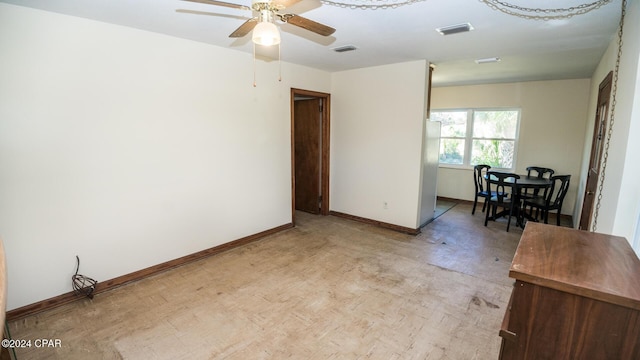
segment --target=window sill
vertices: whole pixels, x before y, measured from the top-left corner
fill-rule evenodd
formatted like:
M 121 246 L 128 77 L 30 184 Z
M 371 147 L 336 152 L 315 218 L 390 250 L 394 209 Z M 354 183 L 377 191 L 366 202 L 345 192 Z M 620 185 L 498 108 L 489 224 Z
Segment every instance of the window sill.
M 473 171 L 474 167 L 469 165 L 465 165 L 445 164 L 439 164 L 439 168 L 443 168 L 455 170 L 464 170 Z M 503 168 L 491 168 L 492 171 L 507 172 L 511 173 L 515 172 L 515 169 Z

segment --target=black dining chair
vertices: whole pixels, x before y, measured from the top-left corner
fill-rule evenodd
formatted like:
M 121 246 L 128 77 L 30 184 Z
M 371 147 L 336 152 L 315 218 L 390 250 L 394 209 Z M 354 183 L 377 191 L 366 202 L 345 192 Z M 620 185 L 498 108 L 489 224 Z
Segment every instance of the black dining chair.
M 509 231 L 511 219 L 514 215 L 518 216 L 520 203 L 520 198 L 518 195 L 517 181 L 520 177 L 519 174 L 489 171 L 487 173 L 487 191 L 493 195 L 487 198 L 489 207 L 486 212 L 484 225 L 487 226 L 490 217 L 495 221 L 498 217 L 504 216 L 508 216 L 507 227 L 507 232 Z M 497 207 L 503 208 L 503 212 L 497 213 Z
M 551 177 L 551 186 L 545 189 L 544 196 L 530 199 L 525 199 L 523 205 L 524 210 L 528 207 L 530 208 L 530 215 L 533 215 L 533 210 L 536 209 L 536 218 L 537 220 L 541 215 L 544 220 L 544 224 L 548 224 L 549 211 L 557 210 L 556 222 L 557 226 L 560 226 L 560 214 L 563 202 L 569 188 L 571 175 L 559 175 Z
M 536 177 L 542 179 L 542 178 L 551 179 L 555 172 L 553 169 L 542 167 L 530 166 L 526 168 L 528 177 Z M 533 197 L 540 196 L 540 189 L 532 189 L 533 191 L 532 193 L 528 193 L 522 194 L 523 198 L 528 198 Z
M 486 181 L 485 178 L 486 173 L 491 169 L 490 165 L 479 164 L 474 166 L 474 175 L 475 195 L 474 202 L 472 210 L 472 214 L 475 214 L 478 198 L 481 197 L 485 199 L 482 210 L 483 213 L 486 210 L 487 198 L 490 197 L 490 193 L 486 190 L 484 185 Z
M 534 166 L 530 166 L 526 168 L 528 177 L 536 177 L 541 179 L 544 178 L 549 179 L 553 176 L 555 172 L 553 169 L 549 168 Z M 521 199 L 531 199 L 538 198 L 543 199 L 540 188 L 535 188 L 531 189 L 525 189 L 521 194 Z
M 534 166 L 530 166 L 526 168 L 527 172 L 527 176 L 531 177 L 532 176 L 540 178 L 549 178 L 554 175 L 555 171 L 553 169 L 541 167 Z

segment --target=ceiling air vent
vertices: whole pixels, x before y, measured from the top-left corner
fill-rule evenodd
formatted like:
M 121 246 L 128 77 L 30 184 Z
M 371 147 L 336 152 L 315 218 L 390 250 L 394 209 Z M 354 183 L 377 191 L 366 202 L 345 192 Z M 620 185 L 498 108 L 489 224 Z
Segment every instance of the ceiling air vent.
M 473 30 L 473 26 L 469 23 L 463 23 L 465 24 L 460 24 L 443 27 L 437 28 L 436 31 L 443 35 L 449 35 L 458 33 L 467 32 Z
M 355 46 L 351 45 L 347 45 L 345 46 L 333 48 L 334 51 L 337 52 L 341 53 L 344 52 L 353 51 L 357 49 Z

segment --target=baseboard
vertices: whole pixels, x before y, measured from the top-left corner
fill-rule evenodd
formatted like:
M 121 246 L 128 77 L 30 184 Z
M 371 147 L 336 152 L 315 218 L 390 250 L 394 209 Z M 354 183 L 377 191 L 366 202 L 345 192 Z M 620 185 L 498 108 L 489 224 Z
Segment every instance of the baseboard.
M 420 233 L 420 229 L 415 229 L 396 225 L 379 221 L 361 217 L 344 213 L 334 211 L 330 211 L 329 214 L 332 215 L 360 222 L 374 225 L 380 227 L 389 229 L 400 232 L 405 233 L 412 235 L 417 235 Z
M 204 250 L 156 265 L 105 281 L 98 282 L 94 294 L 96 295 L 116 288 L 123 285 L 140 280 L 145 278 L 201 259 L 206 258 L 225 251 L 242 246 L 261 239 L 265 237 L 293 227 L 293 224 L 289 223 L 274 228 Z M 75 301 L 86 298 L 83 296 L 79 296 L 73 292 L 69 292 L 39 302 L 11 310 L 6 313 L 6 321 L 13 321 Z
M 437 200 L 447 201 L 451 202 L 460 203 L 464 203 L 468 201 L 464 200 L 453 198 L 438 196 L 437 195 Z M 469 202 L 472 203 L 473 203 L 473 201 Z

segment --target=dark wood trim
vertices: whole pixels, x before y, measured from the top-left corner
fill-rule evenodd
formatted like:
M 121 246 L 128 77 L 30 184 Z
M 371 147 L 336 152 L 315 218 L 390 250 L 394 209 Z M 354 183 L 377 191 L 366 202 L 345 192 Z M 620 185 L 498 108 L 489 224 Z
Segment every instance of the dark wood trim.
M 437 195 L 437 200 L 447 201 L 451 202 L 460 203 L 468 203 L 473 204 L 473 201 L 470 201 L 453 198 L 438 196 Z
M 589 162 L 582 200 L 582 206 L 580 210 L 580 216 L 578 225 L 578 229 L 591 231 L 592 224 L 596 209 L 594 205 L 597 200 L 603 154 L 606 149 L 604 148 L 608 130 L 609 110 L 611 98 L 612 84 L 614 72 L 610 71 L 599 85 L 596 108 Z
M 305 96 L 319 98 L 323 99 L 322 126 L 321 171 L 321 191 L 322 189 L 321 215 L 329 215 L 329 174 L 330 166 L 329 162 L 330 146 L 330 118 L 331 94 L 327 93 L 313 91 L 295 88 L 291 88 L 290 102 L 291 130 L 291 149 L 292 205 L 292 224 L 295 224 L 295 140 L 294 135 L 295 125 L 294 102 L 296 96 Z
M 295 173 L 296 169 L 295 164 L 295 97 L 297 93 L 295 89 L 292 88 L 290 91 L 290 149 L 291 177 L 291 214 L 292 218 L 291 221 L 294 225 L 296 223 L 296 219 L 295 215 L 296 209 L 295 200 L 296 178 Z
M 329 204 L 329 189 L 330 157 L 330 122 L 331 102 L 331 98 L 330 94 L 325 94 L 323 105 L 324 106 L 323 113 L 322 140 L 322 172 L 321 176 L 322 198 L 321 214 L 325 216 L 329 214 L 330 205 Z
M 277 227 L 207 249 L 137 271 L 98 283 L 94 294 L 99 294 L 129 283 L 134 282 L 159 273 L 199 260 L 254 242 L 268 236 L 293 227 L 293 224 L 289 223 Z M 68 292 L 52 298 L 11 310 L 6 313 L 6 320 L 11 321 L 19 319 L 75 301 L 86 298 L 77 295 L 73 292 Z
M 410 228 L 392 224 L 370 219 L 348 214 L 334 211 L 330 211 L 329 215 L 332 215 L 360 222 L 369 224 L 380 227 L 389 229 L 400 232 L 405 233 L 412 235 L 417 235 L 420 233 L 420 229 Z
M 432 84 L 433 72 L 435 68 L 435 64 L 429 63 L 428 68 L 428 73 L 427 98 L 426 119 L 428 120 L 430 119 L 432 91 Z

